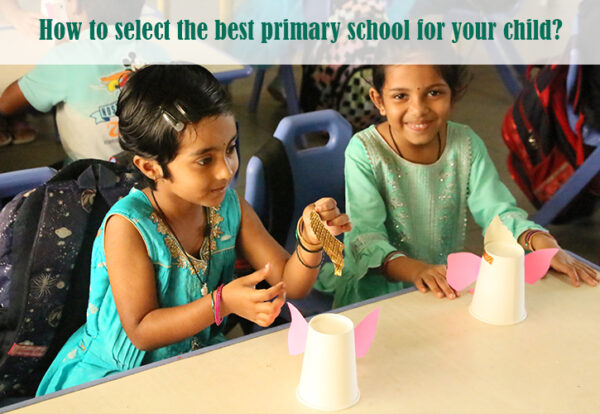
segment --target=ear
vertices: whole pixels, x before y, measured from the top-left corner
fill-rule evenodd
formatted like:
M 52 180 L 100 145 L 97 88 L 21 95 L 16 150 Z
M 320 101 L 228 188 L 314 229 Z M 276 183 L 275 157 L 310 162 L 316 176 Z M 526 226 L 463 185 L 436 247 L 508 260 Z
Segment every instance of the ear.
M 383 103 L 383 99 L 381 95 L 376 89 L 371 87 L 369 90 L 369 96 L 371 100 L 376 107 L 379 111 L 382 116 L 386 116 L 385 108 L 384 107 Z
M 152 160 L 148 159 L 135 155 L 133 158 L 133 162 L 136 167 L 147 177 L 152 180 L 155 181 L 163 177 L 163 171 L 160 165 L 156 160 Z

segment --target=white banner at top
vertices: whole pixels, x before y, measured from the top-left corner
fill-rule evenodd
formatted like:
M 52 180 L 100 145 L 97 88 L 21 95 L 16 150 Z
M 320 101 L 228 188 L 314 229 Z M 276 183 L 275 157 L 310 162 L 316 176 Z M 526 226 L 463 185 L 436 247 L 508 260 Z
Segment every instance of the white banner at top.
M 597 0 L 562 1 L 552 0 L 351 0 L 231 0 L 209 1 L 173 0 L 114 0 L 80 1 L 81 6 L 75 9 L 63 0 L 22 1 L 0 0 L 0 39 L 4 53 L 0 54 L 0 64 L 100 64 L 193 62 L 204 64 L 357 64 L 414 63 L 472 64 L 532 64 L 563 63 L 598 64 L 600 57 L 593 46 L 600 37 L 598 25 L 600 10 Z

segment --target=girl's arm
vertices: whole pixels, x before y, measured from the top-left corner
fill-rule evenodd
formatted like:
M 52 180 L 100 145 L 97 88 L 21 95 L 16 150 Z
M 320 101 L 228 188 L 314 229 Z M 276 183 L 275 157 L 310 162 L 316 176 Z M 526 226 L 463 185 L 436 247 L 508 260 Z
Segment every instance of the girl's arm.
M 269 234 L 252 208 L 245 200 L 240 200 L 242 215 L 241 226 L 239 238 L 239 250 L 254 269 L 264 268 L 268 263 L 272 266 L 270 272 L 265 279 L 273 286 L 282 281 L 284 282 L 287 296 L 291 298 L 301 298 L 307 295 L 314 283 L 319 272 L 323 252 L 320 250 L 316 252 L 309 252 L 298 246 L 291 257 Z M 310 229 L 310 214 L 314 209 L 318 212 L 327 228 L 335 235 L 351 228 L 348 217 L 344 214 L 340 214 L 335 201 L 330 198 L 323 198 L 305 208 L 303 215 L 303 229 L 302 238 L 312 244 L 320 244 Z
M 107 269 L 112 293 L 122 325 L 127 335 L 136 348 L 143 350 L 150 350 L 181 341 L 199 332 L 214 322 L 209 295 L 188 304 L 169 308 L 160 308 L 157 297 L 155 273 L 142 236 L 131 222 L 122 216 L 113 214 L 108 220 L 105 227 L 104 242 Z
M 212 324 L 214 320 L 210 294 L 188 304 L 167 308 L 160 308 L 157 297 L 155 274 L 144 241 L 134 225 L 122 216 L 115 215 L 109 218 L 105 228 L 104 242 L 109 279 L 117 310 L 123 327 L 127 335 L 136 348 L 143 350 L 150 350 L 181 341 L 199 332 Z M 271 269 L 267 267 L 250 275 L 232 281 L 223 288 L 221 312 L 222 317 L 235 313 L 262 326 L 269 326 L 278 314 L 283 302 L 284 283 L 279 283 L 268 289 L 256 289 L 252 287 L 265 278 Z
M 470 131 L 472 135 L 471 140 L 473 148 L 472 153 L 473 158 L 469 183 L 470 193 L 468 201 L 469 207 L 475 220 L 484 230 L 497 214 L 513 234 L 520 244 L 527 250 L 546 248 L 560 248 L 559 252 L 552 258 L 551 267 L 559 272 L 567 274 L 571 279 L 574 286 L 579 286 L 580 280 L 592 286 L 596 286 L 600 280 L 595 270 L 584 263 L 577 260 L 561 249 L 555 239 L 542 227 L 527 219 L 527 213 L 518 207 L 514 198 L 510 192 L 500 180 L 495 167 L 482 141 L 474 132 Z M 526 246 L 525 239 L 528 232 L 534 230 L 539 230 L 531 237 L 531 246 Z

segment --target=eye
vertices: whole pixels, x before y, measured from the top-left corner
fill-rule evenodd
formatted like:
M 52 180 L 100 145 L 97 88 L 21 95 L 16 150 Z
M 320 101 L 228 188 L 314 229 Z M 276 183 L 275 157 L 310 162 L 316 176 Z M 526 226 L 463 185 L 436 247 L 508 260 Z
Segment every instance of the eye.
M 428 95 L 432 97 L 436 97 L 441 96 L 445 94 L 445 91 L 441 89 L 433 89 L 428 92 Z
M 234 142 L 227 148 L 226 152 L 229 156 L 230 155 L 236 152 L 236 142 Z
M 408 98 L 408 95 L 405 93 L 398 93 L 393 96 L 393 99 L 400 100 L 404 100 Z
M 197 160 L 196 163 L 201 166 L 205 166 L 211 163 L 212 161 L 212 157 L 206 157 Z

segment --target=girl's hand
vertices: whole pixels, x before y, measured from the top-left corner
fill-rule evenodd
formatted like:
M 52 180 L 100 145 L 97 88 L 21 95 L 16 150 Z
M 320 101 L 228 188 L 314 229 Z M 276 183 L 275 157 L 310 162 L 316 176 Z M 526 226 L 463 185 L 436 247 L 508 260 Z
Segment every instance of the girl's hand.
M 313 231 L 310 224 L 310 215 L 313 210 L 317 212 L 326 228 L 335 236 L 344 232 L 351 230 L 352 226 L 348 215 L 341 213 L 337 207 L 336 201 L 333 198 L 327 197 L 319 199 L 319 200 L 309 205 L 304 210 L 303 215 L 304 229 L 303 236 L 309 243 L 318 244 L 320 243 Z
M 600 280 L 600 278 L 595 270 L 586 264 L 576 259 L 560 248 L 555 239 L 544 232 L 540 232 L 533 235 L 531 239 L 531 244 L 536 250 L 550 248 L 558 248 L 559 250 L 555 255 L 551 261 L 551 267 L 558 272 L 563 273 L 569 276 L 573 285 L 578 287 L 581 281 L 591 286 L 596 286 Z
M 460 293 L 452 289 L 449 285 L 446 278 L 446 265 L 426 265 L 423 269 L 418 272 L 413 282 L 419 291 L 425 293 L 430 289 L 437 297 L 442 298 L 447 297 L 450 299 L 460 296 Z
M 257 271 L 247 276 L 236 279 L 224 286 L 222 294 L 222 317 L 232 313 L 236 314 L 261 326 L 266 327 L 273 323 L 285 301 L 285 287 L 284 282 L 280 282 L 268 289 L 255 289 L 255 285 L 264 280 L 271 273 L 271 265 L 267 264 L 264 268 Z
M 566 274 L 570 277 L 572 284 L 577 287 L 579 286 L 581 281 L 591 286 L 596 286 L 600 280 L 600 278 L 595 270 L 588 265 L 576 259 L 563 250 L 561 248 L 555 255 L 551 261 L 551 267 L 557 271 Z

